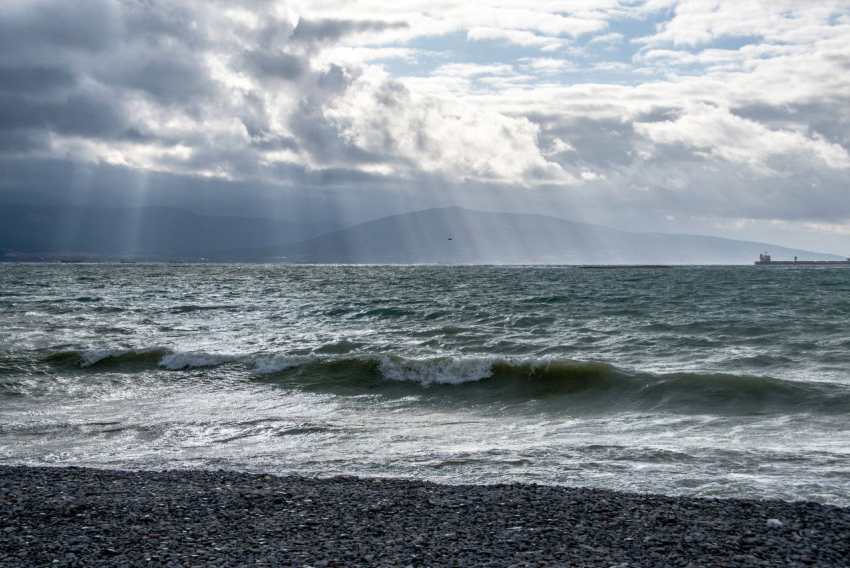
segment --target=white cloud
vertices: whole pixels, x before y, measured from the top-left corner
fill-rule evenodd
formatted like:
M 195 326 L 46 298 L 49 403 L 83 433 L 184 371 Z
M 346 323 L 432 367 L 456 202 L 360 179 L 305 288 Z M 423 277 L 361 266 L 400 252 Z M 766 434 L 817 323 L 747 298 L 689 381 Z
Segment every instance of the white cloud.
M 594 181 L 607 178 L 604 174 L 600 174 L 589 170 L 586 170 L 581 172 L 581 178 L 585 181 Z
M 490 76 L 500 76 L 513 75 L 515 72 L 512 66 L 507 64 L 489 65 L 484 65 L 465 63 L 453 63 L 443 65 L 434 70 L 431 74 L 436 76 L 465 77 Z
M 559 154 L 573 153 L 577 150 L 569 143 L 558 137 L 555 137 L 551 142 L 550 146 L 548 150 L 544 155 L 549 156 L 553 156 Z
M 645 10 L 654 11 L 654 7 L 646 8 L 629 0 L 579 0 L 566 3 L 555 0 L 538 0 L 531 3 L 519 0 L 503 0 L 499 2 L 488 0 L 473 0 L 461 3 L 453 2 L 434 3 L 427 0 L 410 0 L 388 4 L 377 0 L 342 0 L 333 2 L 301 2 L 298 6 L 299 11 L 311 17 L 332 17 L 356 18 L 366 14 L 380 14 L 387 19 L 394 18 L 407 22 L 410 26 L 405 30 L 388 30 L 381 34 L 379 41 L 398 41 L 415 37 L 434 36 L 458 32 L 465 32 L 477 28 L 515 32 L 528 32 L 532 35 L 546 36 L 550 38 L 565 37 L 577 37 L 606 29 L 610 19 L 642 14 Z M 528 35 L 507 33 L 495 39 L 518 39 L 532 37 Z
M 849 9 L 845 0 L 814 0 L 802 2 L 798 0 L 750 0 L 743 2 L 736 0 L 681 0 L 675 3 L 675 17 L 663 24 L 659 32 L 641 41 L 652 44 L 671 42 L 675 45 L 695 46 L 709 43 L 718 38 L 733 37 L 761 38 L 765 40 L 797 43 L 801 41 L 810 42 L 823 38 L 823 29 L 836 13 L 845 12 Z
M 625 37 L 624 35 L 620 33 L 613 32 L 610 33 L 599 35 L 592 38 L 589 43 L 604 44 L 615 44 L 620 43 L 624 41 Z
M 412 93 L 402 84 L 389 80 L 382 73 L 372 72 L 363 75 L 324 111 L 324 116 L 336 125 L 346 142 L 363 150 L 393 160 L 410 171 L 422 171 L 441 174 L 453 179 L 469 179 L 508 182 L 523 185 L 544 181 L 571 182 L 571 177 L 556 164 L 547 161 L 541 154 L 537 144 L 539 128 L 525 118 L 514 118 L 486 109 L 476 108 L 457 101 L 447 101 Z
M 522 58 L 520 61 L 522 66 L 538 73 L 549 74 L 559 73 L 577 68 L 575 63 L 569 60 L 550 58 Z
M 539 35 L 529 31 L 491 27 L 474 27 L 468 30 L 467 37 L 471 40 L 497 40 L 525 47 L 538 47 L 545 51 L 549 51 L 557 49 L 568 44 L 566 40 L 554 37 Z
M 817 134 L 809 137 L 797 132 L 782 130 L 771 130 L 757 122 L 736 116 L 727 109 L 705 104 L 695 104 L 686 108 L 683 114 L 672 121 L 634 124 L 636 131 L 658 144 L 682 144 L 705 156 L 716 157 L 732 162 L 751 165 L 766 171 L 772 169 L 768 163 L 771 158 L 778 157 L 796 160 L 806 160 L 818 165 L 841 169 L 850 168 L 850 154 L 838 144 L 829 143 Z

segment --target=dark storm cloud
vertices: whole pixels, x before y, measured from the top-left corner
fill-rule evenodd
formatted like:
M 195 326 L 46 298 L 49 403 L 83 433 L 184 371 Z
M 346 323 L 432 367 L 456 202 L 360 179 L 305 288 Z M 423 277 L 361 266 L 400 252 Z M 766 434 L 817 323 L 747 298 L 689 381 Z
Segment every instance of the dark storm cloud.
M 42 93 L 75 86 L 77 78 L 74 74 L 65 69 L 54 67 L 33 66 L 35 67 L 0 67 L 0 91 L 16 93 Z
M 312 20 L 301 18 L 291 35 L 291 40 L 296 43 L 308 44 L 319 43 L 327 43 L 339 41 L 344 36 L 356 33 L 369 32 L 378 32 L 393 29 L 407 28 L 407 24 L 403 22 L 390 23 L 377 20 L 361 20 L 357 21 L 336 19 L 328 19 Z
M 346 73 L 344 69 L 337 65 L 331 65 L 329 69 L 318 77 L 317 84 L 324 90 L 332 92 L 342 92 L 350 84 L 352 77 Z
M 632 125 L 619 120 L 603 119 L 587 117 L 565 117 L 532 115 L 532 119 L 545 126 L 541 138 L 541 146 L 545 148 L 556 138 L 567 139 L 576 151 L 554 158 L 561 162 L 568 163 L 578 160 L 597 165 L 617 164 L 622 165 L 630 163 L 634 160 L 633 153 L 634 147 L 633 143 L 634 133 Z
M 847 127 L 847 121 L 850 116 L 845 118 L 836 113 L 836 109 L 842 107 L 843 103 L 838 101 L 823 100 L 808 102 L 804 104 L 790 104 L 779 107 L 767 104 L 751 104 L 733 108 L 732 112 L 737 116 L 769 125 L 773 128 L 792 129 L 798 126 L 801 117 L 805 117 L 810 132 L 815 132 L 829 141 L 843 146 L 850 152 L 850 131 Z
M 88 136 L 97 138 L 118 136 L 127 129 L 127 124 L 120 110 L 114 107 L 110 101 L 83 94 L 75 94 L 58 101 L 36 101 L 20 95 L 10 95 L 0 94 L 0 130 L 39 130 L 79 136 Z
M 299 144 L 295 138 L 287 136 L 274 136 L 266 138 L 255 136 L 255 140 L 252 140 L 252 146 L 259 150 L 294 150 L 298 148 Z
M 30 149 L 44 149 L 51 135 L 80 137 L 89 140 L 122 140 L 172 145 L 178 141 L 169 136 L 154 138 L 138 115 L 139 106 L 130 104 L 139 93 L 159 105 L 181 105 L 197 115 L 197 105 L 214 97 L 217 87 L 203 61 L 204 51 L 194 49 L 206 41 L 203 29 L 186 9 L 144 1 L 81 0 L 72 4 L 59 1 L 36 0 L 11 5 L 0 12 L 0 128 L 3 132 L 0 151 L 20 154 Z
M 273 140 L 279 138 L 292 140 L 292 148 L 296 147 L 295 141 L 289 136 L 283 135 L 273 132 L 270 126 L 270 113 L 264 102 L 258 93 L 245 93 L 241 101 L 238 116 L 248 135 L 254 143 L 264 140 Z
M 69 4 L 39 0 L 16 5 L 5 7 L 0 15 L 0 51 L 8 55 L 14 54 L 27 56 L 33 52 L 42 52 L 58 49 L 101 51 L 119 40 L 120 24 L 114 3 L 104 0 L 79 0 Z
M 324 113 L 328 100 L 344 93 L 356 78 L 352 76 L 344 69 L 337 65 L 331 65 L 327 70 L 318 74 L 315 80 L 315 88 L 312 93 L 299 102 L 298 111 L 291 115 L 288 125 L 297 139 L 299 147 L 306 149 L 321 163 L 332 164 L 341 161 L 353 164 L 363 164 L 378 163 L 387 157 L 378 156 L 355 145 L 350 144 L 342 137 L 338 126 L 328 121 Z M 363 179 L 353 168 L 348 170 L 352 181 L 358 181 Z M 325 179 L 341 179 L 340 171 L 336 171 L 332 176 Z
M 206 46 L 209 40 L 205 28 L 198 25 L 197 17 L 188 7 L 184 7 L 178 4 L 171 4 L 147 2 L 133 2 L 125 5 L 125 16 L 124 21 L 125 37 L 141 40 L 154 45 L 165 46 L 169 43 L 175 42 L 198 49 Z
M 0 157 L 4 154 L 24 154 L 46 150 L 47 146 L 47 141 L 43 133 L 36 133 L 31 131 L 13 130 L 4 130 L 0 127 Z M 0 193 L 2 193 L 2 188 L 0 188 Z
M 333 19 L 285 21 L 271 15 L 266 25 L 254 31 L 225 18 L 239 36 L 236 44 L 249 46 L 233 53 L 233 45 L 210 39 L 210 22 L 225 5 L 198 6 L 139 1 L 82 0 L 72 5 L 56 0 L 36 0 L 0 14 L 0 51 L 4 58 L 0 73 L 0 130 L 4 131 L 1 150 L 43 147 L 51 133 L 93 140 L 117 139 L 166 147 L 180 143 L 193 143 L 191 157 L 182 165 L 202 169 L 230 165 L 240 172 L 257 173 L 258 152 L 307 148 L 319 154 L 319 162 L 372 162 L 376 160 L 366 152 L 339 140 L 339 131 L 322 117 L 322 107 L 328 97 L 345 91 L 351 79 L 338 65 L 319 73 L 310 70 L 310 54 L 318 44 L 332 43 L 347 35 L 403 27 L 403 23 Z M 210 74 L 209 54 L 226 55 L 230 70 L 260 81 L 302 81 L 303 98 L 301 111 L 292 118 L 293 128 L 302 140 L 273 131 L 274 110 L 269 108 L 265 93 L 258 89 L 227 90 Z M 195 132 L 152 134 L 148 119 L 177 106 L 188 120 L 199 123 Z M 205 119 L 219 120 L 235 116 L 243 125 L 248 138 L 241 148 L 231 133 L 228 144 L 197 129 Z M 259 1 L 242 5 L 250 9 L 265 9 L 270 3 Z M 168 167 L 179 165 L 172 156 L 160 162 Z M 139 106 L 140 96 L 147 101 L 147 106 Z M 339 170 L 330 177 L 342 179 Z M 225 35 L 227 43 L 238 38 Z
M 278 51 L 270 53 L 258 50 L 246 51 L 241 57 L 240 61 L 244 67 L 255 75 L 289 80 L 296 79 L 304 73 L 305 69 L 305 65 L 299 57 Z
M 217 87 L 210 77 L 207 68 L 191 53 L 179 52 L 147 54 L 125 66 L 123 61 L 111 68 L 98 73 L 97 77 L 105 84 L 128 88 L 143 92 L 165 104 L 190 104 L 213 93 Z
M 332 163 L 342 160 L 356 164 L 379 163 L 383 158 L 354 145 L 348 144 L 341 137 L 338 127 L 328 122 L 322 113 L 322 106 L 314 100 L 307 100 L 301 106 L 299 112 L 293 114 L 289 122 L 289 126 L 299 141 L 299 146 L 306 149 L 325 163 Z

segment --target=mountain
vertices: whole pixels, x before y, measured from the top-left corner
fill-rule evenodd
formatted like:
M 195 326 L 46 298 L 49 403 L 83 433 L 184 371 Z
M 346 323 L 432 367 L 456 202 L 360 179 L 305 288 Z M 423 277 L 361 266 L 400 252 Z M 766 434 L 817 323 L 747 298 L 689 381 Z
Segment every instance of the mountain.
M 32 259 L 74 256 L 89 258 L 127 257 L 149 259 L 176 258 L 199 258 L 216 251 L 284 244 L 304 240 L 337 228 L 339 226 L 302 224 L 276 220 L 227 216 L 204 216 L 180 209 L 165 207 L 150 207 L 119 209 L 103 209 L 63 206 L 0 205 L 0 257 Z
M 255 249 L 229 251 L 214 257 L 220 260 L 240 260 L 315 263 L 467 263 L 514 264 L 751 264 L 761 252 L 769 251 L 774 259 L 841 260 L 837 256 L 792 249 L 756 242 L 739 241 L 714 237 L 655 233 L 631 233 L 542 215 L 480 212 L 451 206 L 383 218 L 293 244 Z
M 525 264 L 750 264 L 766 249 L 775 259 L 836 260 L 840 257 L 757 243 L 702 236 L 651 233 L 632 233 L 542 215 L 480 212 L 456 207 L 433 209 L 382 218 L 342 230 L 330 225 L 305 224 L 256 218 L 199 215 L 185 210 L 165 207 L 122 209 L 101 209 L 59 206 L 0 205 L 0 260 L 47 260 L 68 259 L 115 260 L 122 258 L 145 260 L 185 259 L 192 260 L 309 263 L 450 263 Z

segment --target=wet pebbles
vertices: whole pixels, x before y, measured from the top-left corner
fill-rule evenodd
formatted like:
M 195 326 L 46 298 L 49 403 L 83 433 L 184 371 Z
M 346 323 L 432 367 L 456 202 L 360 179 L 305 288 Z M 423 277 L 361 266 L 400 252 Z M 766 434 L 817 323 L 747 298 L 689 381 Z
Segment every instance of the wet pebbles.
M 416 481 L 344 478 L 314 479 L 203 471 L 159 472 L 124 472 L 69 468 L 0 467 L 0 565 L 107 566 L 168 564 L 173 565 L 424 566 L 525 566 L 556 565 L 602 566 L 785 565 L 850 566 L 850 509 L 808 503 L 693 499 L 528 485 L 448 486 Z

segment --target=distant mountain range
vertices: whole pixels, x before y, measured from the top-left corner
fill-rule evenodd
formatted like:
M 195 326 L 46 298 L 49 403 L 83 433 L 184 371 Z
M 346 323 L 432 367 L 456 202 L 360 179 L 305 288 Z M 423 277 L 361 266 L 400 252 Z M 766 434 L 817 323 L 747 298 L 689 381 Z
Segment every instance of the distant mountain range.
M 702 236 L 655 233 L 632 233 L 543 215 L 483 212 L 454 207 L 427 210 L 391 216 L 339 230 L 327 225 L 311 225 L 257 218 L 204 216 L 177 209 L 161 207 L 110 210 L 60 207 L 0 206 L 0 257 L 4 260 L 53 260 L 70 256 L 83 259 L 112 260 L 121 257 L 143 260 L 170 259 L 192 260 L 303 263 L 431 263 L 544 264 L 751 264 L 761 252 L 769 251 L 775 260 L 841 260 L 836 256 L 761 243 Z
M 839 256 L 792 249 L 764 243 L 741 241 L 713 237 L 655 233 L 632 233 L 543 215 L 481 212 L 450 206 L 387 217 L 293 244 L 251 250 L 229 251 L 218 256 L 220 260 L 237 260 L 321 263 L 449 263 L 528 264 L 752 264 L 760 253 L 769 250 L 775 259 L 842 260 Z

